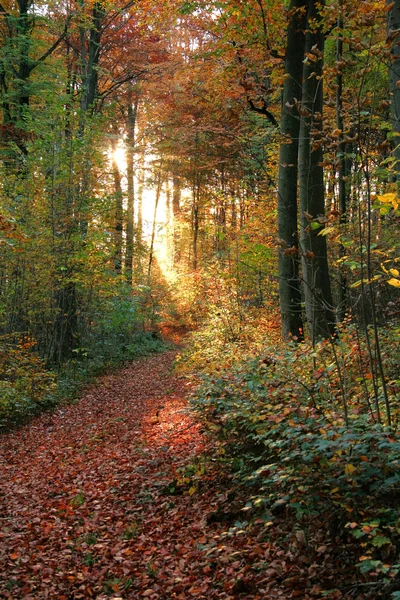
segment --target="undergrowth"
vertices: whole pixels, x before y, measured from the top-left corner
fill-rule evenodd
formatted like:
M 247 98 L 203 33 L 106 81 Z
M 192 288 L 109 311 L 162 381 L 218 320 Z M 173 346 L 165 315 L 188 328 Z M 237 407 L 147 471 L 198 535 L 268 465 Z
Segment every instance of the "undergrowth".
M 191 402 L 209 435 L 218 439 L 220 459 L 232 469 L 238 484 L 247 488 L 247 503 L 244 509 L 269 523 L 279 514 L 296 521 L 304 528 L 320 528 L 331 542 L 351 545 L 357 568 L 363 580 L 379 582 L 375 597 L 395 598 L 400 580 L 400 435 L 398 431 L 400 388 L 399 370 L 400 358 L 399 332 L 394 326 L 380 330 L 386 379 L 393 425 L 389 428 L 385 422 L 385 407 L 381 380 L 372 381 L 368 350 L 354 323 L 347 321 L 335 340 L 321 342 L 314 348 L 308 343 L 281 345 L 261 343 L 260 337 L 269 335 L 261 326 L 252 344 L 243 339 L 225 340 L 212 318 L 209 325 L 194 334 L 192 344 L 178 362 L 185 373 L 193 372 L 200 383 Z
M 23 336 L 16 340 L 16 335 L 0 337 L 0 431 L 19 425 L 43 411 L 50 410 L 62 403 L 75 399 L 82 387 L 87 384 L 95 377 L 127 361 L 165 350 L 168 345 L 157 335 L 150 332 L 139 332 L 131 335 L 129 340 L 120 345 L 116 344 L 105 353 L 92 354 L 87 351 L 78 350 L 75 357 L 65 363 L 56 371 L 50 370 L 36 353 L 34 341 Z

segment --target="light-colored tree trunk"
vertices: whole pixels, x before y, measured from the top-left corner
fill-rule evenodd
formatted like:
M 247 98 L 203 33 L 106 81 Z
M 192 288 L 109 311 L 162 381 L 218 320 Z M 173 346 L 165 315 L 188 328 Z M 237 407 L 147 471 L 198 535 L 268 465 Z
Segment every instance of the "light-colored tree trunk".
M 125 277 L 128 283 L 132 285 L 133 260 L 134 250 L 134 215 L 135 193 L 135 174 L 134 166 L 135 144 L 135 134 L 138 106 L 139 98 L 138 94 L 133 94 L 132 86 L 130 83 L 128 90 L 126 151 L 127 177 L 127 196 L 126 219 L 126 242 L 125 265 Z
M 115 155 L 118 145 L 118 133 L 116 130 L 111 142 L 112 150 L 112 169 L 114 184 L 114 243 L 115 247 L 114 254 L 114 262 L 116 271 L 121 273 L 122 267 L 122 257 L 123 235 L 123 193 L 122 188 L 121 175 Z
M 155 199 L 153 219 L 152 225 L 152 229 L 149 253 L 149 258 L 147 275 L 149 284 L 150 286 L 151 272 L 152 266 L 154 258 L 154 251 L 155 237 L 157 217 L 157 212 L 161 193 L 162 187 L 162 165 L 160 165 L 157 177 L 156 195 Z
M 179 264 L 181 256 L 180 249 L 180 224 L 181 202 L 181 183 L 179 178 L 174 169 L 172 176 L 172 183 L 173 187 L 172 200 L 173 227 L 174 231 L 173 236 L 173 262 L 174 266 Z

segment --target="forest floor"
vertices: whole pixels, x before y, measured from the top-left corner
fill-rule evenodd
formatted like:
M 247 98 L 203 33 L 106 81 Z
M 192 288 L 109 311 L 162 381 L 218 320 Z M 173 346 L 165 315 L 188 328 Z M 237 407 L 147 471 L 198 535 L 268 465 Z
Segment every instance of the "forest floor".
M 79 402 L 42 415 L 23 427 L 0 437 L 0 599 L 66 600 L 119 598 L 124 599 L 265 599 L 366 598 L 359 594 L 351 555 L 345 560 L 323 537 L 323 527 L 315 523 L 316 536 L 308 543 L 288 515 L 281 514 L 270 523 L 254 517 L 251 525 L 241 524 L 247 517 L 243 509 L 248 491 L 240 489 L 218 454 L 218 445 L 204 436 L 189 408 L 190 384 L 172 370 L 177 350 L 141 359 L 101 378 L 83 393 Z M 343 586 L 346 571 L 355 584 L 351 593 L 341 593 L 336 585 Z
M 235 513 L 231 478 L 210 462 L 200 459 L 208 444 L 187 408 L 188 384 L 172 372 L 175 350 L 139 360 L 112 374 L 102 377 L 86 391 L 78 403 L 60 408 L 52 414 L 44 414 L 27 425 L 2 436 L 0 452 L 0 598 L 76 600 L 83 598 L 172 599 L 291 598 L 293 594 L 276 582 L 292 575 L 281 550 L 266 542 L 251 539 L 245 534 L 231 537 L 222 535 L 230 528 L 228 522 Z

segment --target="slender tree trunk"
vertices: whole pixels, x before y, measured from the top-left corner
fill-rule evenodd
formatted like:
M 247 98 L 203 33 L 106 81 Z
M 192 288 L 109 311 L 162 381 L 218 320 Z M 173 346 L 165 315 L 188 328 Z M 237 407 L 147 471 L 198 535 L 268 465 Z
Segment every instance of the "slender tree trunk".
M 198 265 L 198 246 L 199 224 L 199 207 L 197 201 L 194 201 L 193 208 L 193 225 L 192 223 L 193 231 L 193 252 L 192 265 L 193 271 L 197 271 Z
M 350 174 L 349 167 L 349 162 L 346 158 L 346 144 L 344 140 L 343 101 L 342 95 L 343 93 L 343 75 L 339 67 L 339 69 L 336 80 L 337 85 L 336 92 L 336 123 L 338 131 L 337 169 L 338 173 L 338 205 L 340 216 L 341 229 L 345 228 L 347 221 L 348 199 L 349 185 L 348 178 Z M 347 280 L 344 267 L 341 264 L 339 274 L 339 280 L 337 317 L 339 321 L 342 321 L 345 315 L 348 304 L 347 291 Z M 342 64 L 343 54 L 343 31 L 342 0 L 340 0 L 339 8 L 340 12 L 337 23 L 338 35 L 336 49 L 336 54 L 337 64 Z M 345 249 L 343 245 L 340 245 L 340 257 L 345 257 Z
M 118 133 L 116 130 L 111 142 L 113 155 L 112 158 L 112 170 L 114 182 L 114 238 L 115 242 L 114 261 L 116 271 L 120 273 L 122 269 L 122 258 L 123 236 L 123 194 L 121 180 L 121 175 L 118 164 L 116 160 L 115 155 L 118 145 Z
M 173 264 L 176 265 L 180 262 L 180 213 L 181 209 L 180 205 L 181 201 L 181 188 L 180 179 L 173 169 L 172 180 L 173 187 L 172 202 L 173 226 L 174 233 L 173 234 Z
M 166 179 L 166 222 L 165 226 L 166 246 L 166 257 L 167 255 L 168 268 L 170 268 L 173 263 L 174 250 L 173 237 L 173 230 L 172 228 L 173 224 L 171 218 L 171 212 L 172 208 L 171 204 L 171 182 L 168 173 Z
M 60 365 L 66 359 L 71 357 L 74 349 L 78 346 L 78 329 L 77 306 L 76 287 L 74 282 L 67 282 L 57 293 L 57 308 L 58 312 L 54 329 L 55 337 L 54 351 L 52 359 L 55 364 Z
M 92 21 L 89 36 L 88 47 L 86 47 L 86 28 L 82 27 L 80 33 L 82 79 L 81 88 L 81 98 L 80 102 L 81 114 L 81 120 L 80 127 L 83 132 L 85 121 L 85 117 L 89 109 L 92 110 L 96 96 L 98 80 L 98 69 L 100 58 L 101 44 L 101 40 L 103 32 L 103 22 L 106 12 L 101 2 L 94 2 L 92 12 Z
M 246 221 L 246 216 L 247 194 L 247 190 L 241 190 L 239 193 L 239 229 L 243 229 L 244 226 Z
M 134 98 L 131 84 L 129 85 L 128 94 L 128 101 L 127 114 L 128 112 L 127 125 L 126 152 L 127 174 L 127 203 L 126 226 L 126 244 L 125 267 L 125 276 L 128 283 L 132 285 L 133 258 L 134 250 L 134 207 L 135 199 L 134 176 L 135 133 L 139 98 L 138 93 Z
M 389 68 L 389 88 L 391 100 L 391 123 L 393 136 L 393 153 L 395 160 L 395 178 L 397 182 L 399 193 L 400 191 L 400 97 L 400 0 L 387 0 L 387 3 L 391 8 L 388 13 L 387 30 L 387 40 L 391 47 L 391 60 Z
M 159 201 L 161 193 L 162 185 L 162 175 L 161 164 L 159 170 L 157 184 L 155 201 L 153 218 L 151 238 L 149 254 L 148 270 L 147 275 L 149 283 L 150 283 L 152 265 L 154 256 L 154 248 L 156 225 L 157 213 Z
M 193 271 L 196 271 L 198 267 L 198 249 L 199 227 L 199 199 L 200 183 L 197 173 L 194 178 L 192 193 L 192 246 L 193 250 L 192 265 Z
M 143 195 L 145 179 L 145 155 L 143 150 L 140 154 L 138 168 L 138 182 L 137 205 L 137 214 L 136 237 L 136 244 L 141 252 L 142 247 L 143 231 L 143 212 L 142 208 L 143 200 Z
M 280 239 L 281 247 L 279 254 L 279 282 L 280 304 L 282 323 L 282 334 L 285 339 L 291 336 L 301 340 L 303 336 L 303 326 L 301 308 L 301 297 L 299 279 L 298 227 L 297 220 L 297 186 L 298 164 L 298 146 L 300 123 L 298 105 L 302 97 L 302 76 L 304 52 L 304 35 L 306 19 L 306 0 L 291 0 L 287 33 L 287 40 L 285 64 L 285 70 L 286 76 L 283 89 L 282 106 L 281 131 L 283 139 L 280 146 L 278 183 L 278 234 Z
M 232 234 L 233 236 L 236 231 L 237 227 L 237 207 L 236 200 L 237 196 L 236 191 L 232 186 L 231 192 L 230 190 L 231 196 L 231 219 L 230 223 Z
M 323 158 L 322 144 L 323 72 L 324 35 L 319 25 L 319 16 L 316 0 L 310 0 L 308 11 L 308 23 L 305 42 L 305 54 L 307 58 L 303 68 L 303 89 L 299 149 L 299 174 L 302 270 L 305 287 L 304 291 L 308 326 L 313 343 L 320 338 L 326 338 L 333 333 L 335 321 L 328 265 L 326 236 L 322 235 L 325 211 L 325 188 L 322 162 Z M 318 226 L 314 230 L 313 225 Z

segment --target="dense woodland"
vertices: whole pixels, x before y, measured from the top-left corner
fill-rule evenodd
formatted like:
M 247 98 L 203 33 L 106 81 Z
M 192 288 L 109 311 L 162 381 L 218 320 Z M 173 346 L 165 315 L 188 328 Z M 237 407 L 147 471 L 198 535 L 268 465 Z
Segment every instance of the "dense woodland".
M 262 526 L 278 539 L 291 538 L 291 560 L 322 564 L 326 554 L 326 572 L 343 574 L 343 589 L 336 578 L 304 587 L 296 580 L 284 598 L 400 598 L 400 439 L 398 431 L 400 412 L 400 256 L 399 251 L 400 189 L 400 1 L 308 0 L 166 0 L 162 2 L 2 0 L 0 8 L 0 426 L 5 435 L 36 416 L 76 398 L 91 378 L 138 357 L 165 349 L 172 331 L 186 334 L 175 364 L 176 374 L 191 382 L 193 412 L 210 447 L 191 474 L 181 469 L 172 488 L 195 499 L 211 464 L 228 472 L 244 511 L 228 531 L 230 536 Z M 174 591 L 153 598 L 265 598 L 248 584 L 245 575 L 222 595 Z M 124 591 L 117 581 L 105 591 L 57 593 L 57 597 L 143 597 L 140 591 Z M 34 587 L 25 595 L 10 584 L 7 598 L 34 597 Z M 302 549 L 311 547 L 313 538 L 318 549 L 305 560 Z M 288 534 L 281 522 L 296 523 L 295 533 Z

